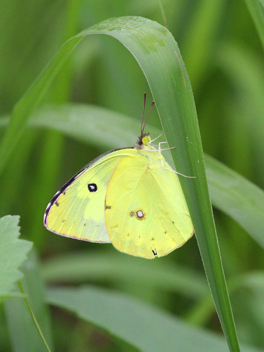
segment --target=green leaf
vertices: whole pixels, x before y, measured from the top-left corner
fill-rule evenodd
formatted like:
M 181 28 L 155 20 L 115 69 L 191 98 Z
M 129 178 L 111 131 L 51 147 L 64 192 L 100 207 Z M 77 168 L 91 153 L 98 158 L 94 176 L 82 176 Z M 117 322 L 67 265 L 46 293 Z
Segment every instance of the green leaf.
M 19 268 L 26 259 L 28 253 L 32 246 L 31 242 L 19 239 L 19 228 L 18 224 L 19 220 L 19 216 L 9 216 L 4 217 L 0 219 L 0 300 L 4 300 L 8 298 L 11 298 L 17 295 L 14 291 L 14 284 L 23 276 Z
M 193 179 L 183 177 L 179 178 L 183 189 L 193 222 L 201 255 L 220 321 L 231 351 L 239 351 L 239 346 L 222 266 L 209 195 L 203 154 L 194 101 L 190 82 L 178 46 L 170 32 L 164 27 L 153 21 L 139 17 L 121 17 L 107 20 L 93 26 L 68 40 L 61 48 L 59 52 L 15 107 L 13 113 L 12 118 L 0 147 L 0 173 L 7 162 L 11 152 L 20 139 L 25 128 L 28 118 L 47 90 L 59 69 L 76 45 L 85 37 L 92 34 L 103 34 L 111 36 L 119 41 L 128 49 L 138 62 L 146 78 L 153 96 L 168 143 L 169 147 L 177 147 L 171 152 L 178 172 L 197 178 Z
M 159 309 L 147 305 L 116 292 L 93 287 L 85 287 L 78 288 L 56 288 L 48 289 L 47 294 L 47 301 L 51 304 L 68 310 L 72 312 L 82 319 L 100 328 L 108 334 L 117 339 L 123 340 L 137 349 L 144 352 L 167 351 L 165 352 L 208 351 L 220 352 L 227 351 L 224 339 L 212 333 L 191 327 L 169 314 Z M 258 351 L 255 349 L 247 348 L 243 348 L 243 352 Z
M 248 7 L 250 13 L 252 17 L 256 27 L 262 43 L 262 44 L 264 48 L 264 0 L 245 0 L 246 3 Z
M 24 300 L 16 298 L 5 302 L 5 310 L 9 333 L 11 339 L 12 351 L 16 352 L 36 352 L 34 351 L 43 352 L 47 350 L 40 336 L 34 321 L 28 309 Z M 43 281 L 41 276 L 35 253 L 31 251 L 29 258 L 25 263 L 22 270 L 23 270 L 24 277 L 21 281 L 24 290 L 27 296 L 27 300 L 46 340 L 48 341 L 48 345 L 52 347 L 51 329 L 48 308 L 45 302 Z

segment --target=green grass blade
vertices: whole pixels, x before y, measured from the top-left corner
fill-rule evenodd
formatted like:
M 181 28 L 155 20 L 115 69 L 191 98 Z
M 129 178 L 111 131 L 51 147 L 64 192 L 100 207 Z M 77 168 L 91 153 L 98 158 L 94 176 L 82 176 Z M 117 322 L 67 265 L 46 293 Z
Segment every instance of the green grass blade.
M 83 286 L 79 288 L 55 288 L 47 290 L 47 302 L 53 305 L 69 310 L 84 320 L 98 327 L 117 340 L 123 340 L 138 350 L 146 352 L 154 352 L 167 351 L 165 352 L 207 351 L 222 352 L 227 350 L 224 339 L 214 334 L 189 326 L 180 320 L 157 308 L 146 305 L 137 300 L 128 297 L 116 292 L 99 288 Z M 257 349 L 244 347 L 243 352 L 257 352 Z
M 173 37 L 167 29 L 155 22 L 139 17 L 123 17 L 106 20 L 84 31 L 67 41 L 40 77 L 16 106 L 14 110 L 11 122 L 0 148 L 0 172 L 2 171 L 11 152 L 21 136 L 27 120 L 30 114 L 41 99 L 61 65 L 75 46 L 83 37 L 93 34 L 105 34 L 116 38 L 128 49 L 138 62 L 147 80 L 154 99 L 169 146 L 176 147 L 172 152 L 173 157 L 177 170 L 183 174 L 197 177 L 193 180 L 181 176 L 180 181 L 184 191 L 194 225 L 197 239 L 209 283 L 223 330 L 231 351 L 239 351 L 239 346 L 221 261 L 209 196 L 204 160 L 196 113 L 192 91 L 188 76 L 177 45 Z
M 246 3 L 248 7 L 250 13 L 252 17 L 256 27 L 262 43 L 262 44 L 264 48 L 264 1 L 262 0 L 245 0 Z
M 30 306 L 30 305 L 26 296 L 24 297 L 24 301 L 26 305 L 32 319 L 42 340 L 44 345 L 45 345 L 47 351 L 50 352 L 52 352 L 51 351 L 45 338 L 40 327 L 33 311 Z M 19 280 L 18 285 L 20 290 L 22 294 L 25 294 L 23 287 L 20 281 Z

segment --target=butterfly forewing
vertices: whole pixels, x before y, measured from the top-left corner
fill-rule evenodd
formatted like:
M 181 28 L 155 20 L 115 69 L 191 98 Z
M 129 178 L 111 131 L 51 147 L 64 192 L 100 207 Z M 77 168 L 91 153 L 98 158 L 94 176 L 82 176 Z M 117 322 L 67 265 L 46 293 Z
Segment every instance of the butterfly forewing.
M 51 231 L 64 236 L 94 242 L 102 242 L 106 243 L 111 242 L 106 229 L 105 222 L 104 208 L 106 189 L 110 178 L 116 166 L 124 157 L 122 151 L 113 151 L 102 156 L 79 172 L 69 181 L 61 189 L 52 199 L 47 208 L 44 217 L 44 225 Z

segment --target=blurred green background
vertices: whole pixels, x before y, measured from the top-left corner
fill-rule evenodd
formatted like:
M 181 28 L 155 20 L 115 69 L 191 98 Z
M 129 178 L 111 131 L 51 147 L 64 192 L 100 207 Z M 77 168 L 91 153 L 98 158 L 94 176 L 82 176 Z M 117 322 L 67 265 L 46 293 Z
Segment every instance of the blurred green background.
M 264 165 L 263 161 L 264 139 L 264 79 L 263 48 L 245 3 L 236 1 L 163 0 L 163 7 L 166 18 L 166 24 L 178 43 L 191 81 L 196 103 L 204 151 L 218 160 L 264 189 Z M 158 1 L 88 0 L 39 0 L 31 1 L 5 0 L 0 2 L 0 103 L 0 112 L 3 117 L 9 116 L 15 104 L 67 38 L 90 26 L 110 17 L 133 15 L 146 17 L 164 24 L 164 17 Z M 11 214 L 21 214 L 22 237 L 33 242 L 43 264 L 61 254 L 84 252 L 102 258 L 115 255 L 115 249 L 110 245 L 99 245 L 67 239 L 48 232 L 42 224 L 44 210 L 53 195 L 70 177 L 91 160 L 106 150 L 104 146 L 83 144 L 53 131 L 32 128 L 26 131 L 0 182 L 0 216 Z M 64 66 L 45 99 L 47 103 L 63 104 L 68 101 L 72 102 L 94 104 L 133 117 L 140 128 L 143 94 L 146 90 L 149 105 L 151 98 L 146 81 L 137 63 L 127 50 L 112 38 L 93 36 L 81 44 Z M 213 309 L 203 316 L 205 308 L 189 295 L 171 290 L 159 290 L 133 282 L 109 279 L 95 275 L 64 283 L 94 283 L 107 287 L 113 287 L 157 305 L 191 322 L 221 332 L 219 321 Z M 264 257 L 261 249 L 242 228 L 226 215 L 215 210 L 215 217 L 226 276 L 231 282 L 240 275 L 264 269 Z M 51 309 L 56 351 L 125 351 L 98 330 L 58 309 Z M 263 300 L 250 291 L 250 287 L 242 287 L 231 295 L 240 340 L 264 349 L 263 322 Z M 203 269 L 195 238 L 192 238 L 184 247 L 159 261 L 203 275 Z M 9 351 L 10 347 L 7 334 L 2 333 L 0 350 Z M 151 115 L 151 124 L 160 127 L 156 110 Z M 6 331 L 3 311 L 1 310 L 0 331 Z

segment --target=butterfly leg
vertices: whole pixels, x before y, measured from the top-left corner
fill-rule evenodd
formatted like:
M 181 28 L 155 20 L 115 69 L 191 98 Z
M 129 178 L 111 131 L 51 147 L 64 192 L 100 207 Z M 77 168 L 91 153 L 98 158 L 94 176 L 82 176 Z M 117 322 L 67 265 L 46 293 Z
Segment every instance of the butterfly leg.
M 175 149 L 176 147 L 167 148 L 163 149 L 161 149 L 161 144 L 165 144 L 168 142 L 166 141 L 164 142 L 160 142 L 158 145 L 158 150 L 161 154 L 162 151 Z
M 160 135 L 149 142 L 146 144 L 150 144 L 156 140 L 161 137 L 164 132 L 163 130 Z
M 163 151 L 175 149 L 176 147 L 167 148 L 161 149 L 161 144 L 164 144 L 168 142 L 161 142 L 158 144 L 158 148 L 157 150 L 149 149 L 145 149 L 146 151 L 157 152 L 161 153 Z M 150 146 L 152 145 L 148 144 L 152 142 L 148 142 L 147 145 Z
M 161 164 L 163 169 L 171 171 L 177 174 L 187 178 L 197 178 L 194 176 L 188 176 L 178 172 L 175 170 L 168 168 L 165 167 L 164 162 L 165 161 L 161 160 Z

